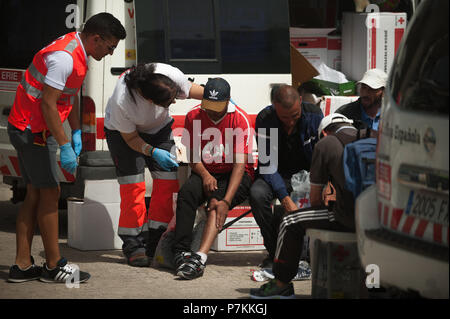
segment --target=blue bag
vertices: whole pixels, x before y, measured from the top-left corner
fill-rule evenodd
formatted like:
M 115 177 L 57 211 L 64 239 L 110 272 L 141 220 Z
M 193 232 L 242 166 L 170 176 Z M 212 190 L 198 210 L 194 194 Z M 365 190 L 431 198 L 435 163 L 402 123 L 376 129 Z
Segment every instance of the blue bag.
M 355 199 L 361 192 L 371 185 L 375 183 L 375 163 L 377 139 L 372 137 L 370 138 L 363 138 L 347 144 L 344 148 L 343 157 L 343 166 L 345 177 L 345 185 L 346 189 L 353 193 Z

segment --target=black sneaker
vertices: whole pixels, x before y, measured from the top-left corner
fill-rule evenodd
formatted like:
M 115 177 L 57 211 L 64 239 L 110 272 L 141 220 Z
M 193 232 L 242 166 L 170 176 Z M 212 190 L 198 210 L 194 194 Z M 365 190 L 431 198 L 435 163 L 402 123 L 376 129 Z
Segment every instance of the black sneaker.
M 8 281 L 14 283 L 19 283 L 34 280 L 36 280 L 40 278 L 42 271 L 42 267 L 35 265 L 33 257 L 31 255 L 31 261 L 32 265 L 26 269 L 24 270 L 20 269 L 17 264 L 10 267 L 9 276 Z
M 175 252 L 174 262 L 175 268 L 175 273 L 177 273 L 180 268 L 189 260 L 192 254 L 191 252 L 187 252 L 179 251 L 180 252 Z
M 197 254 L 193 253 L 192 253 L 187 261 L 179 267 L 178 266 L 177 272 L 177 276 L 190 280 L 198 278 L 202 276 L 204 272 L 206 265 L 201 262 L 201 256 Z
M 269 282 L 256 289 L 250 289 L 250 297 L 253 299 L 295 299 L 295 295 L 293 285 L 294 284 L 290 283 L 284 288 L 279 288 L 276 284 L 276 280 L 272 278 Z
M 76 284 L 86 282 L 90 278 L 90 274 L 86 272 L 81 271 L 74 265 L 68 264 L 66 259 L 63 257 L 58 261 L 57 265 L 58 266 L 51 270 L 48 269 L 46 263 L 42 268 L 42 274 L 40 278 L 41 282 L 52 283 L 69 283 Z

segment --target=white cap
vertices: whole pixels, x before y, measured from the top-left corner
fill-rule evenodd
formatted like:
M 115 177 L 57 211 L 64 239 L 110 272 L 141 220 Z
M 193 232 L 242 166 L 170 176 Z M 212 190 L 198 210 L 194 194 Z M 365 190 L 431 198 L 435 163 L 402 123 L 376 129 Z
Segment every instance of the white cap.
M 363 83 L 367 85 L 373 89 L 378 89 L 386 86 L 387 79 L 388 75 L 384 72 L 382 70 L 376 69 L 371 69 L 367 71 L 366 71 L 362 78 L 358 83 L 358 84 Z
M 353 120 L 349 119 L 345 116 L 343 114 L 337 113 L 333 113 L 324 117 L 321 121 L 319 125 L 318 132 L 318 136 L 320 140 L 321 132 L 326 129 L 329 125 L 337 123 L 344 123 L 353 124 Z

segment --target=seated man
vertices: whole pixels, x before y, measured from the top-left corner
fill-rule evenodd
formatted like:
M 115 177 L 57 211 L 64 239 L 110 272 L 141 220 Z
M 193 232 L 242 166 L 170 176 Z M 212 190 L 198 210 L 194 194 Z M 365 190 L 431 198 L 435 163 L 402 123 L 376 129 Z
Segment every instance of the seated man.
M 382 101 L 387 79 L 387 74 L 381 70 L 377 69 L 371 69 L 366 72 L 361 80 L 357 83 L 359 86 L 359 92 L 360 98 L 353 102 L 344 105 L 338 108 L 336 112 L 344 115 L 348 118 L 354 121 L 354 126 L 359 129 L 368 128 L 377 131 L 380 118 Z
M 339 113 L 334 113 L 323 118 L 319 127 L 319 137 L 324 136 L 316 145 L 313 154 L 310 175 L 310 181 L 311 185 L 310 196 L 311 207 L 292 212 L 284 217 L 280 225 L 273 268 L 274 278 L 258 289 L 251 289 L 250 297 L 255 299 L 278 298 L 295 298 L 292 281 L 297 272 L 305 233 L 307 228 L 314 228 L 338 231 L 355 232 L 354 207 L 354 199 L 352 193 L 344 189 L 345 179 L 343 168 L 342 156 L 344 149 L 343 144 L 349 143 L 356 139 L 357 130 L 349 119 Z M 332 208 L 324 205 L 322 192 L 329 180 L 334 185 L 336 192 L 336 201 Z
M 177 275 L 185 279 L 194 279 L 203 275 L 209 250 L 215 238 L 222 227 L 230 210 L 248 198 L 249 192 L 253 179 L 253 165 L 247 161 L 248 155 L 252 150 L 250 143 L 252 142 L 251 126 L 246 113 L 230 101 L 230 87 L 227 81 L 221 78 L 209 79 L 204 89 L 202 104 L 189 112 L 186 117 L 182 141 L 188 151 L 192 173 L 179 192 L 177 200 L 175 238 L 172 246 L 175 256 L 174 261 Z M 190 250 L 192 239 L 192 232 L 197 210 L 206 200 L 208 217 L 204 230 L 199 251 L 194 253 Z
M 250 196 L 250 203 L 254 217 L 261 230 L 265 246 L 269 254 L 260 266 L 263 268 L 270 267 L 274 257 L 277 240 L 278 229 L 282 213 L 298 210 L 297 206 L 289 196 L 292 191 L 291 180 L 292 176 L 302 170 L 309 171 L 314 146 L 317 141 L 317 130 L 320 122 L 323 117 L 321 110 L 314 105 L 303 102 L 298 92 L 294 87 L 287 85 L 282 85 L 273 92 L 272 99 L 273 105 L 268 106 L 261 111 L 256 118 L 255 129 L 258 136 L 258 164 L 259 176 L 251 187 Z M 278 198 L 282 205 L 282 210 L 277 209 L 272 214 L 272 200 Z

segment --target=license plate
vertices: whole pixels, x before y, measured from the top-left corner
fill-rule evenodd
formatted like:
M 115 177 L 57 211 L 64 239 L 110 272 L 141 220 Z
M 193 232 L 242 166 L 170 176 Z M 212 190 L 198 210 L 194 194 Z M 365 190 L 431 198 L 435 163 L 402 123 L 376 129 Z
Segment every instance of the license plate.
M 448 225 L 448 220 L 449 210 L 448 206 L 449 198 L 441 196 L 431 193 L 419 191 L 410 191 L 407 207 L 405 211 L 406 214 L 423 219 L 431 221 L 431 222 L 446 225 Z

